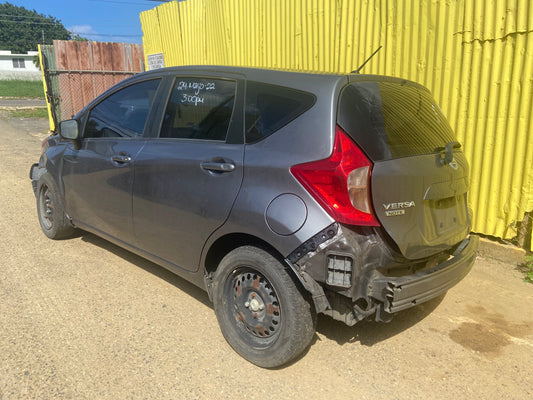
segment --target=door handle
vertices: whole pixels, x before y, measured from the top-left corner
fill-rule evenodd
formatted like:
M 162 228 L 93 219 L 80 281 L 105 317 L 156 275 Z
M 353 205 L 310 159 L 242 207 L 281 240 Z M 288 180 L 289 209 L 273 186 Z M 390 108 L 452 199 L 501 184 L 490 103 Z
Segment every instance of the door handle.
M 234 164 L 230 162 L 203 162 L 202 164 L 201 162 L 201 167 L 206 170 L 216 172 L 231 172 L 235 170 L 235 164 Z
M 123 164 L 129 163 L 132 161 L 131 156 L 127 155 L 113 155 L 111 158 L 111 159 L 114 163 Z

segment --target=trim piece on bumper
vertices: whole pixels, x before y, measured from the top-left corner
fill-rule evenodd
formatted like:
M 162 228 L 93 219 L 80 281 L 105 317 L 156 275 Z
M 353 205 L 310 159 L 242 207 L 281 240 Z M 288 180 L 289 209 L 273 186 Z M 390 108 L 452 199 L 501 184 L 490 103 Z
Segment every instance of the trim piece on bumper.
M 470 236 L 460 245 L 452 258 L 432 269 L 411 275 L 402 277 L 380 278 L 373 281 L 370 296 L 384 303 L 384 310 L 388 313 L 392 313 L 406 309 L 434 298 L 444 293 L 465 277 L 471 269 L 476 257 L 476 251 L 479 240 L 477 236 Z
M 29 177 L 31 178 L 29 179 L 35 180 L 35 169 L 39 167 L 39 164 L 37 163 L 35 163 L 31 165 Z
M 32 187 L 35 195 L 37 195 L 37 185 L 40 178 L 46 171 L 46 169 L 44 168 L 40 168 L 38 163 L 31 165 L 29 177 L 32 181 Z

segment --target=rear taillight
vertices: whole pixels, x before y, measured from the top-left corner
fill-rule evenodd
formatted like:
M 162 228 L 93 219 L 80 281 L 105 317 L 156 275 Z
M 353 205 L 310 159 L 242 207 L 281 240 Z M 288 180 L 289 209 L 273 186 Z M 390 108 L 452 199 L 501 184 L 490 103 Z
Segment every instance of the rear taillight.
M 350 138 L 337 125 L 335 133 L 335 141 L 332 155 L 326 159 L 297 165 L 291 167 L 291 172 L 295 177 L 337 222 L 353 225 L 380 226 L 372 211 L 370 196 L 370 178 L 372 167 L 372 163 Z

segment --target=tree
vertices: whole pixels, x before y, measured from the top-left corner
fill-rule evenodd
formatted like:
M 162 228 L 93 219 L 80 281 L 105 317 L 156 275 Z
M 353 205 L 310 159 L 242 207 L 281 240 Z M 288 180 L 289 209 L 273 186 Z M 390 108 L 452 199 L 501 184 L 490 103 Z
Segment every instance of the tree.
M 74 34 L 73 38 L 71 35 L 71 40 L 76 41 L 88 41 L 90 40 L 86 38 L 81 36 L 78 34 Z
M 10 50 L 14 53 L 25 53 L 30 50 L 37 50 L 38 44 L 52 44 L 52 40 L 66 40 L 70 39 L 70 34 L 58 18 L 37 13 L 35 10 L 31 11 L 23 7 L 16 6 L 8 2 L 0 4 L 0 49 L 5 50 Z

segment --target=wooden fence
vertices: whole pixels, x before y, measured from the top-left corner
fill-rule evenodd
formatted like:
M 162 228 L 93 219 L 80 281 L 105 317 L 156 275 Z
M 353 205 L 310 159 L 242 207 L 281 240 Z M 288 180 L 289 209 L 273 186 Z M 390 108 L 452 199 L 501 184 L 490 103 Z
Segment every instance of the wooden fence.
M 140 72 L 144 72 L 144 61 L 143 46 L 138 44 L 92 42 L 88 41 L 54 41 L 52 45 L 39 46 L 41 66 L 49 110 L 50 124 L 50 130 L 54 132 L 58 123 L 62 120 L 71 118 L 92 100 L 113 85 L 126 78 Z

